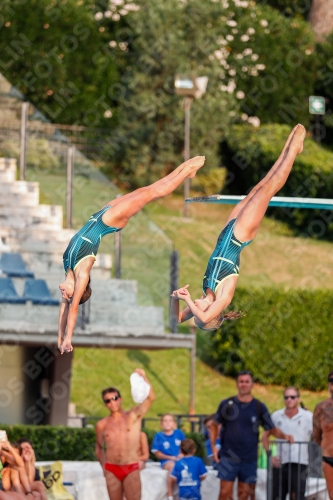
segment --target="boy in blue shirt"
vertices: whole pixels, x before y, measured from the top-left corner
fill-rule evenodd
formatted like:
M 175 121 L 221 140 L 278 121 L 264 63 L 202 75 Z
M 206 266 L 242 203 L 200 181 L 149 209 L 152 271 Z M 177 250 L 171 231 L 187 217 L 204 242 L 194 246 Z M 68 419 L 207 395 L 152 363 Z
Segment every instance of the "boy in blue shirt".
M 180 429 L 176 429 L 176 423 L 173 415 L 169 414 L 162 415 L 161 422 L 162 432 L 156 433 L 154 437 L 151 451 L 154 453 L 161 463 L 163 468 L 168 471 L 168 477 L 167 481 L 168 487 L 168 497 L 172 499 L 172 495 L 173 483 L 170 477 L 170 474 L 174 467 L 175 462 L 183 456 L 180 453 L 180 449 L 181 441 L 186 438 L 184 434 Z
M 196 449 L 195 442 L 191 439 L 186 438 L 181 443 L 181 451 L 183 455 L 183 458 L 181 458 L 175 463 L 174 468 L 171 474 L 171 478 L 175 481 L 177 480 L 179 488 L 179 500 L 201 500 L 200 484 L 202 480 L 204 480 L 207 473 L 207 470 L 201 458 L 194 456 Z

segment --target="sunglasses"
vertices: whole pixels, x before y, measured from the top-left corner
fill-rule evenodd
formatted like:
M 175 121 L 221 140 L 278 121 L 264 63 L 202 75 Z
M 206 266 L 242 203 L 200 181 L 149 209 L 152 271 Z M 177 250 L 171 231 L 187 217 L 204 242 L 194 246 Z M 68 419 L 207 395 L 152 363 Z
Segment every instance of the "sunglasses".
M 328 382 L 331 383 L 333 383 L 333 378 L 329 377 L 331 378 L 328 378 Z
M 291 399 L 293 400 L 299 397 L 296 395 L 290 395 L 288 396 L 284 396 L 285 401 L 286 400 Z
M 118 396 L 114 396 L 108 399 L 104 399 L 103 402 L 104 400 L 104 404 L 107 404 L 111 402 L 112 401 L 116 401 L 121 398 L 119 397 L 121 396 L 116 395 Z

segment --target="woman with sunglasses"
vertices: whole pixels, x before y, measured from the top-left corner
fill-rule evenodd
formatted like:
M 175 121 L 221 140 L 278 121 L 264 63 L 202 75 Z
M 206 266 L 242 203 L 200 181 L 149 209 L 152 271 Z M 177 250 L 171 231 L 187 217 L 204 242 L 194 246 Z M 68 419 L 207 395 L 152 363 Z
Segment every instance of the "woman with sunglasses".
M 269 172 L 232 211 L 219 237 L 214 251 L 209 260 L 203 280 L 203 293 L 200 299 L 192 300 L 187 285 L 173 292 L 171 296 L 171 316 L 178 318 L 179 324 L 193 317 L 197 326 L 203 330 L 212 331 L 220 327 L 224 320 L 240 318 L 245 313 L 237 312 L 222 313 L 231 303 L 236 288 L 240 269 L 240 252 L 255 238 L 270 201 L 273 196 L 283 187 L 291 171 L 296 156 L 302 152 L 306 132 L 304 127 L 298 124 L 291 133 L 278 159 Z M 179 309 L 179 300 L 184 300 L 187 306 L 181 313 Z
M 92 292 L 90 286 L 90 271 L 95 261 L 101 238 L 107 234 L 117 232 L 123 229 L 131 218 L 152 201 L 170 194 L 187 178 L 193 178 L 196 174 L 197 170 L 204 165 L 205 157 L 197 156 L 183 163 L 170 174 L 149 186 L 138 189 L 131 193 L 112 200 L 99 211 L 91 216 L 89 220 L 78 233 L 73 236 L 63 256 L 63 264 L 66 277 L 64 282 L 59 285 L 62 296 L 62 301 L 60 307 L 58 325 L 58 346 L 62 354 L 74 350 L 71 343 L 78 313 L 78 306 L 89 299 Z

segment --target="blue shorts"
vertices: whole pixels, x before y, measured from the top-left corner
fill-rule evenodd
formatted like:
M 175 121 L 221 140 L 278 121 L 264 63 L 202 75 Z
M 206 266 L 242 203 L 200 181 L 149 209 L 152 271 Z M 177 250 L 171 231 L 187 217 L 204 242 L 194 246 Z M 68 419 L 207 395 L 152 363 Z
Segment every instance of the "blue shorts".
M 218 470 L 218 478 L 222 480 L 234 482 L 237 477 L 240 482 L 250 484 L 255 484 L 257 480 L 257 461 L 251 463 L 241 462 L 243 461 L 236 462 L 229 459 L 225 457 L 221 457 L 219 463 L 216 464 L 214 468 Z

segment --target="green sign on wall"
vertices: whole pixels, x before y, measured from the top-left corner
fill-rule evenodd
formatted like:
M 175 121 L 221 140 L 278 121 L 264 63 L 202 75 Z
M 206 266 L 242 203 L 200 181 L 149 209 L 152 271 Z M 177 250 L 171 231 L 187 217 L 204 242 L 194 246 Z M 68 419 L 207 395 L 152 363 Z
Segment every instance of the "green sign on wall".
M 311 114 L 324 115 L 326 106 L 325 105 L 325 98 L 320 96 L 310 96 L 309 99 L 309 111 Z

